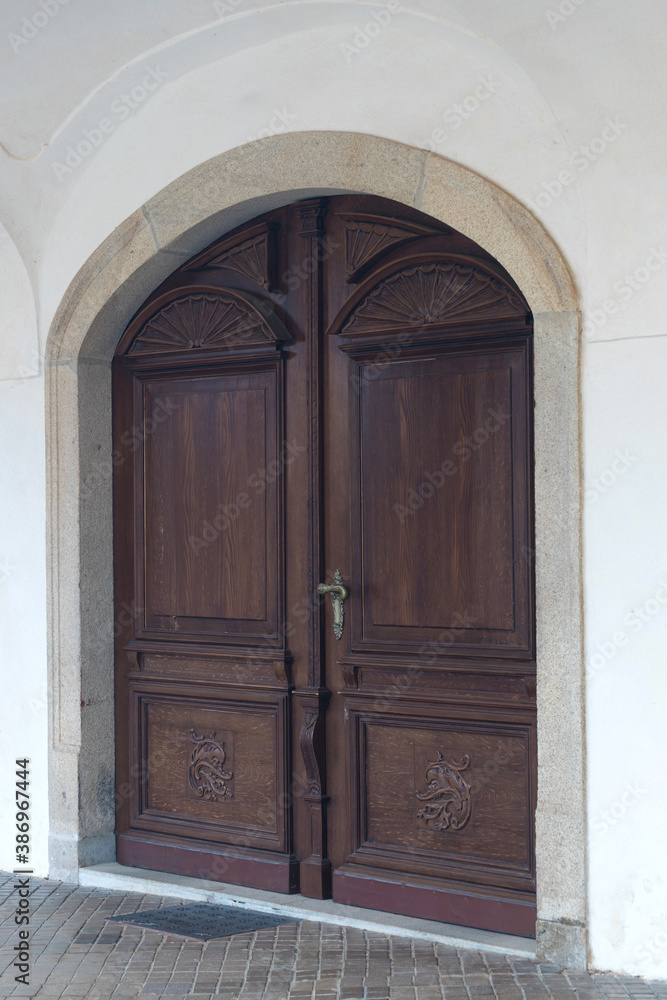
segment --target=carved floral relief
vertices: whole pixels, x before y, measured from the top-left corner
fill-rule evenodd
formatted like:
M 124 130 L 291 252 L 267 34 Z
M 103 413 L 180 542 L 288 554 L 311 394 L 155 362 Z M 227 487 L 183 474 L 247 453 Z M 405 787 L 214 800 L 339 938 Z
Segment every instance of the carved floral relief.
M 471 761 L 470 755 L 464 755 L 460 761 L 454 759 L 447 761 L 440 750 L 435 761 L 429 761 L 425 771 L 426 791 L 416 791 L 416 799 L 426 804 L 417 811 L 417 818 L 438 831 L 457 831 L 465 827 L 471 818 L 472 810 L 471 788 L 461 773 L 469 768 Z
M 191 755 L 189 770 L 189 782 L 192 789 L 198 797 L 215 803 L 221 799 L 233 797 L 233 792 L 229 784 L 233 778 L 233 772 L 226 770 L 224 766 L 226 758 L 225 743 L 217 741 L 215 731 L 208 737 L 204 735 L 198 737 L 193 727 L 189 732 L 190 740 L 194 745 Z

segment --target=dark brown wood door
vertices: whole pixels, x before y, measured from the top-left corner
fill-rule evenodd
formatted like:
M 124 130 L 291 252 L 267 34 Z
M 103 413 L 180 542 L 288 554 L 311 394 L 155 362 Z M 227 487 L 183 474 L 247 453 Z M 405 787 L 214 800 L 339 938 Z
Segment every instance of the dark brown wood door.
M 117 654 L 118 859 L 124 863 L 316 897 L 521 934 L 534 933 L 535 679 L 532 549 L 532 326 L 527 304 L 505 271 L 477 245 L 441 224 L 402 206 L 365 195 L 309 200 L 277 210 L 228 235 L 175 272 L 147 301 L 122 338 L 114 365 Z M 347 592 L 340 616 L 317 584 L 333 585 L 338 571 Z

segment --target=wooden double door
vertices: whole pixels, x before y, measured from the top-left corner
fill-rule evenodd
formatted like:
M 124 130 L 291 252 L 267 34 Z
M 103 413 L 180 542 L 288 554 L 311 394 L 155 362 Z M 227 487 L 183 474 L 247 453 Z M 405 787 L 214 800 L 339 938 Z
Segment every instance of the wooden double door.
M 126 864 L 342 902 L 531 936 L 535 927 L 534 828 L 536 768 L 532 475 L 531 315 L 521 293 L 496 261 L 460 233 L 403 206 L 365 195 L 306 200 L 271 212 L 229 234 L 172 273 L 138 312 L 121 340 L 114 364 L 114 421 L 118 861 Z

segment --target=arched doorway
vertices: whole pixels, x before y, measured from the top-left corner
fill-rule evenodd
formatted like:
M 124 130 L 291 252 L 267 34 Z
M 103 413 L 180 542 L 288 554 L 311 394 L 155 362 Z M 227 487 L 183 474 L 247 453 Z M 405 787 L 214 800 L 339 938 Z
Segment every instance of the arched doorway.
M 149 294 L 179 265 L 224 233 L 264 212 L 301 198 L 356 191 L 375 194 L 424 211 L 472 239 L 506 267 L 531 307 L 534 329 L 535 459 L 535 537 L 538 751 L 538 798 L 536 812 L 537 946 L 540 956 L 566 966 L 585 966 L 587 945 L 584 684 L 582 637 L 580 426 L 580 320 L 575 289 L 564 256 L 541 222 L 500 185 L 453 161 L 395 141 L 357 133 L 302 132 L 275 136 L 225 151 L 173 181 L 112 231 L 84 262 L 63 297 L 50 328 L 46 352 L 47 509 L 49 640 L 50 759 L 49 848 L 51 877 L 77 880 L 81 868 L 115 860 L 113 662 L 113 615 L 111 362 L 123 330 Z
M 480 246 L 441 222 L 396 202 L 362 194 L 310 199 L 273 210 L 227 234 L 175 271 L 143 304 L 119 343 L 114 365 L 115 545 L 117 622 L 116 667 L 118 860 L 127 864 L 313 896 L 456 923 L 532 935 L 535 929 L 536 680 L 532 420 L 532 314 L 511 276 Z

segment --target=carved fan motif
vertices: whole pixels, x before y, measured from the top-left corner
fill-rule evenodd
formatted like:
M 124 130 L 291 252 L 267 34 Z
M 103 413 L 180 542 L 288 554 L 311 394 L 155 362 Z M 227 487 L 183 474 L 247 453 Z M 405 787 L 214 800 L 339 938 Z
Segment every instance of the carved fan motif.
M 356 272 L 375 256 L 388 246 L 416 235 L 413 231 L 397 227 L 365 222 L 350 221 L 345 223 L 346 275 L 348 281 L 352 280 Z
M 526 308 L 517 296 L 504 283 L 472 266 L 460 263 L 426 263 L 407 268 L 383 281 L 360 304 L 347 320 L 341 332 L 343 336 L 382 330 L 397 330 L 409 327 L 457 322 L 481 321 L 488 318 L 523 318 L 526 314 Z
M 435 830 L 440 831 L 448 830 L 455 831 L 462 829 L 469 821 L 472 811 L 472 802 L 470 794 L 470 786 L 460 773 L 470 766 L 470 758 L 467 754 L 458 762 L 454 760 L 447 762 L 440 750 L 435 761 L 429 761 L 425 773 L 427 788 L 425 792 L 416 791 L 416 798 L 428 804 L 418 810 L 417 817 L 427 824 L 432 823 Z
M 244 242 L 214 258 L 205 265 L 208 268 L 225 268 L 234 270 L 248 277 L 269 291 L 270 283 L 268 273 L 268 234 L 264 233 L 260 236 Z
M 190 739 L 194 746 L 189 767 L 189 784 L 197 796 L 211 802 L 216 802 L 219 798 L 232 797 L 233 793 L 228 784 L 233 778 L 233 773 L 224 769 L 226 755 L 223 742 L 217 742 L 215 731 L 208 737 L 204 736 L 198 737 L 194 728 L 189 732 Z
M 220 346 L 242 346 L 249 343 L 261 343 L 271 339 L 263 323 L 251 307 L 239 299 L 221 295 L 195 294 L 173 300 L 149 320 L 135 340 L 130 350 L 131 354 L 170 350 L 187 350 Z

